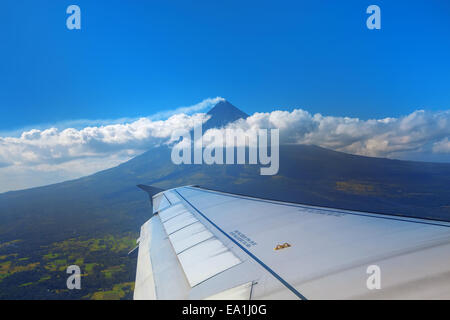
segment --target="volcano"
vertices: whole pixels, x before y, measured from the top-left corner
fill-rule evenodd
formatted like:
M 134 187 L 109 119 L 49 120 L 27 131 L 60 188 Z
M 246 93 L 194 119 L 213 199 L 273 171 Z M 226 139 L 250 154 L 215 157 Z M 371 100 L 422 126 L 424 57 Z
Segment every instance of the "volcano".
M 219 102 L 209 111 L 207 113 L 210 117 L 203 127 L 204 132 L 205 131 L 212 128 L 220 128 L 226 126 L 226 125 L 239 119 L 246 119 L 249 115 L 237 108 L 226 100 L 224 100 Z

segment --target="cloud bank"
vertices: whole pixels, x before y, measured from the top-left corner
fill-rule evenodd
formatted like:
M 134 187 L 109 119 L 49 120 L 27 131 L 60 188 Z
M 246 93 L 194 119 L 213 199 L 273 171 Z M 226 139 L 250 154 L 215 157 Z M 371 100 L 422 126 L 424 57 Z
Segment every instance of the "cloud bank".
M 46 129 L 29 129 L 22 132 L 17 136 L 0 136 L 0 192 L 20 189 L 55 183 L 84 176 L 105 169 L 113 167 L 159 144 L 164 143 L 169 140 L 173 131 L 181 129 L 190 130 L 197 123 L 206 121 L 209 117 L 203 113 L 188 114 L 203 110 L 216 104 L 224 98 L 207 99 L 195 105 L 176 109 L 137 119 L 127 119 L 111 120 L 112 124 L 106 125 L 104 120 L 97 120 L 89 121 L 85 120 L 65 122 L 65 124 L 79 126 L 83 123 L 89 123 L 86 127 L 78 129 L 72 127 L 61 129 L 62 123 Z M 93 123 L 103 123 L 96 127 Z M 166 120 L 155 120 L 166 117 Z M 130 122 L 119 123 L 125 120 Z
M 193 106 L 185 107 L 122 123 L 91 125 L 81 128 L 62 128 L 32 129 L 24 131 L 16 137 L 10 136 L 0 137 L 0 192 L 58 182 L 79 177 L 115 166 L 155 146 L 169 141 L 173 131 L 181 129 L 191 130 L 196 123 L 206 121 L 209 117 L 204 113 L 191 113 L 201 111 L 219 102 L 222 98 L 205 100 Z M 420 155 L 434 155 L 436 160 L 443 156 L 449 159 L 450 151 L 450 111 L 434 112 L 419 110 L 405 116 L 394 118 L 363 120 L 357 118 L 326 116 L 319 114 L 312 114 L 300 108 L 289 112 L 278 110 L 267 113 L 255 113 L 245 120 L 240 120 L 228 126 L 230 128 L 248 130 L 279 128 L 281 143 L 298 144 L 313 144 L 339 151 L 360 155 L 408 159 L 421 159 Z
M 399 118 L 391 118 L 363 120 L 357 118 L 325 116 L 318 114 L 313 115 L 303 109 L 296 109 L 291 112 L 285 111 L 275 111 L 268 113 L 256 113 L 245 120 L 240 120 L 230 125 L 231 129 L 256 130 L 260 128 L 280 128 L 280 143 L 299 144 L 311 144 L 349 153 L 366 156 L 394 158 L 399 157 L 407 159 L 409 154 L 428 153 L 434 153 L 439 154 L 450 153 L 450 111 L 438 112 L 430 112 L 419 110 Z

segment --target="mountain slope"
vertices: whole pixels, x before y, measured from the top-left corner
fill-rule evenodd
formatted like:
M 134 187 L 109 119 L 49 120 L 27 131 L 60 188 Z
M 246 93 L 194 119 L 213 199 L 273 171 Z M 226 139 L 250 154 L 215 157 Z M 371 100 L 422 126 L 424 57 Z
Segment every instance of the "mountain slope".
M 216 104 L 207 114 L 211 116 L 211 117 L 203 127 L 204 132 L 205 131 L 212 128 L 218 128 L 222 127 L 231 122 L 233 122 L 239 119 L 247 119 L 248 115 L 227 101 L 225 100 Z
M 140 226 L 150 215 L 147 195 L 136 187 L 137 184 L 148 184 L 166 188 L 189 184 L 196 184 L 209 188 L 281 200 L 358 210 L 426 217 L 450 220 L 450 164 L 425 163 L 362 157 L 333 151 L 314 146 L 292 145 L 280 147 L 280 170 L 277 176 L 260 176 L 259 166 L 251 165 L 174 165 L 170 159 L 170 149 L 165 146 L 154 148 L 118 166 L 80 179 L 43 187 L 0 194 L 0 298 L 130 298 L 134 279 L 135 259 L 127 257 L 128 250 L 132 248 Z M 221 126 L 246 115 L 227 102 L 219 104 L 209 112 L 212 116 L 207 125 Z M 71 264 L 78 264 L 86 275 L 82 281 L 82 290 L 68 291 L 65 286 L 66 277 L 65 268 Z

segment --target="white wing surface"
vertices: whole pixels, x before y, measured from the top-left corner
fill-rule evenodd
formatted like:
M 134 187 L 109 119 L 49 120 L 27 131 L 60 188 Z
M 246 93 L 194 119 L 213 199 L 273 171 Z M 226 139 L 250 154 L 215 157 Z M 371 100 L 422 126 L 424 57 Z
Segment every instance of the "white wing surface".
M 181 187 L 151 195 L 154 215 L 141 228 L 134 299 L 450 299 L 450 223 L 437 221 L 342 210 L 279 202 L 230 194 L 194 187 Z

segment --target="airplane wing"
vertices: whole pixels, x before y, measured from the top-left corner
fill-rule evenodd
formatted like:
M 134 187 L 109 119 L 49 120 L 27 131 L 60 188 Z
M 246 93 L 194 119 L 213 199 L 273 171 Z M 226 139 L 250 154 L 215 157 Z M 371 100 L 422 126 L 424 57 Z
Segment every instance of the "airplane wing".
M 446 222 L 335 209 L 266 200 L 188 186 L 159 192 L 148 190 L 153 206 L 153 216 L 141 227 L 134 299 L 441 299 L 450 299 L 450 223 Z

